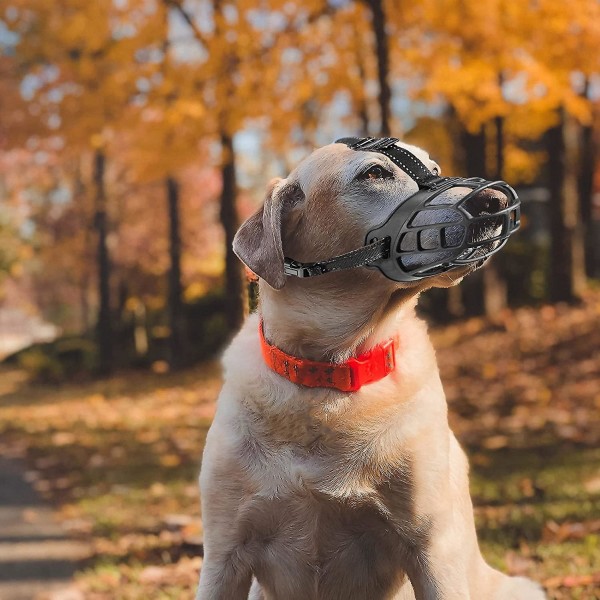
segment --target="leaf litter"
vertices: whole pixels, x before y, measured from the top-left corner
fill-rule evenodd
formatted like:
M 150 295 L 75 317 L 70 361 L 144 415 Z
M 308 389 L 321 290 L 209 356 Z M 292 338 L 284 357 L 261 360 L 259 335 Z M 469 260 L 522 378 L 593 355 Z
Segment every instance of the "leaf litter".
M 577 306 L 558 305 L 504 311 L 493 320 L 471 319 L 431 331 L 449 404 L 451 425 L 469 455 L 476 520 L 483 553 L 493 565 L 510 573 L 529 576 L 543 583 L 551 599 L 600 599 L 600 361 L 600 293 L 592 292 Z M 202 536 L 197 479 L 203 442 L 212 417 L 221 381 L 218 363 L 209 363 L 179 374 L 124 373 L 102 381 L 51 388 L 28 383 L 20 372 L 5 370 L 0 383 L 0 453 L 23 457 L 28 465 L 28 480 L 52 503 L 73 535 L 89 542 L 90 554 L 77 575 L 76 586 L 90 600 L 192 599 L 202 559 Z

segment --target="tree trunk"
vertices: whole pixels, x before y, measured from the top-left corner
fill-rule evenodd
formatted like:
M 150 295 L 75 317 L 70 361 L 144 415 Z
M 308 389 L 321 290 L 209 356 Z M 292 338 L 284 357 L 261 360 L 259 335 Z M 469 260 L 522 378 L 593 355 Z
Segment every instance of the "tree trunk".
M 467 177 L 485 177 L 486 171 L 486 141 L 485 128 L 481 127 L 478 132 L 472 133 L 463 128 L 461 139 L 461 143 L 464 150 L 464 166 Z M 465 279 L 461 286 L 462 302 L 465 316 L 473 316 L 485 314 L 485 292 L 484 271 L 480 269 Z
M 593 134 L 593 126 L 590 124 L 581 127 L 580 150 L 580 167 L 578 187 L 581 210 L 581 214 L 585 238 L 584 242 L 585 250 L 585 261 L 586 273 L 588 277 L 596 277 L 598 266 L 596 263 L 596 245 L 599 243 L 594 234 L 593 221 L 593 188 L 596 152 Z
M 498 179 L 503 179 L 504 173 L 504 156 L 505 146 L 504 123 L 504 117 L 499 116 L 494 119 L 496 143 L 496 155 L 495 172 L 494 177 Z
M 385 10 L 383 4 L 383 0 L 367 0 L 367 4 L 371 10 L 373 31 L 375 38 L 379 94 L 378 99 L 379 103 L 381 123 L 380 124 L 380 136 L 390 136 L 391 94 L 391 90 L 389 82 L 389 50 L 387 34 L 385 29 L 386 21 Z
M 484 126 L 476 133 L 472 133 L 464 129 L 462 132 L 461 140 L 464 151 L 464 167 L 466 171 L 466 176 L 471 177 L 483 177 L 487 171 L 486 162 L 486 139 Z
M 579 298 L 585 285 L 585 272 L 583 242 L 578 195 L 577 132 L 577 125 L 573 120 L 565 115 L 565 111 L 561 108 L 558 123 L 546 133 L 546 140 L 548 156 L 548 178 L 550 194 L 550 217 L 551 239 L 549 275 L 549 292 L 551 301 L 556 302 L 562 301 L 573 302 Z
M 83 336 L 88 336 L 93 326 L 93 322 L 90 318 L 91 313 L 90 308 L 89 296 L 91 279 L 90 266 L 88 257 L 92 255 L 94 242 L 92 230 L 88 227 L 84 226 L 82 229 L 82 246 L 80 250 L 82 257 L 84 257 L 81 275 L 79 280 L 80 332 Z M 81 171 L 81 159 L 77 162 L 74 177 L 73 196 L 74 201 L 79 205 L 79 209 L 83 215 L 82 222 L 85 222 L 87 215 L 87 203 L 88 197 L 86 194 L 85 187 Z
M 367 78 L 365 66 L 361 47 L 358 47 L 356 51 L 356 62 L 358 70 L 359 78 L 362 88 L 361 96 L 357 102 L 357 109 L 360 125 L 360 136 L 365 137 L 369 136 L 369 124 L 368 103 L 366 93 L 367 85 L 366 87 Z
M 97 260 L 99 307 L 97 326 L 97 337 L 99 357 L 99 372 L 104 375 L 110 373 L 113 367 L 113 334 L 110 301 L 110 262 L 107 244 L 108 226 L 106 203 L 105 180 L 105 171 L 106 161 L 104 152 L 99 148 L 95 153 L 94 158 L 95 209 L 95 217 L 94 224 L 98 235 Z
M 180 224 L 180 192 L 177 180 L 173 176 L 168 176 L 166 182 L 169 235 L 169 249 L 170 265 L 168 273 L 168 314 L 170 331 L 168 344 L 169 352 L 169 362 L 171 369 L 178 369 L 184 365 L 185 351 L 185 323 L 183 310 L 181 274 L 181 247 Z
M 501 311 L 506 308 L 508 302 L 507 291 L 507 283 L 505 279 L 502 275 L 502 257 L 501 252 L 490 259 L 483 269 L 483 291 L 484 309 L 485 315 L 489 318 L 494 318 Z M 495 168 L 494 179 L 503 179 L 504 163 L 504 119 L 501 117 L 497 117 L 494 121 L 495 129 L 496 147 Z
M 87 336 L 90 332 L 90 308 L 88 298 L 88 279 L 87 274 L 84 274 L 80 280 L 79 285 L 80 322 L 80 331 L 82 335 Z
M 235 157 L 232 137 L 223 131 L 221 135 L 222 155 L 222 165 L 221 169 L 223 184 L 221 196 L 220 219 L 225 235 L 225 291 L 226 295 L 225 302 L 226 318 L 229 329 L 233 331 L 239 328 L 243 320 L 245 303 L 243 268 L 241 263 L 234 253 L 232 248 L 233 238 L 239 225 L 239 219 L 236 204 L 236 193 L 237 189 L 236 176 Z

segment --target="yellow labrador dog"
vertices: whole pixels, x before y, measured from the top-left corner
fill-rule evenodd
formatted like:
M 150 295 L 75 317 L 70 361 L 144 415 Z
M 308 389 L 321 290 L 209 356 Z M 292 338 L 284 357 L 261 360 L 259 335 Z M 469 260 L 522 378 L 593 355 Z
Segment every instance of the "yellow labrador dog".
M 242 225 L 234 241 L 235 252 L 260 278 L 260 310 L 249 318 L 223 357 L 225 381 L 206 443 L 200 476 L 205 548 L 197 600 L 409 600 L 539 600 L 546 598 L 538 584 L 524 578 L 507 576 L 487 566 L 478 547 L 468 483 L 468 461 L 448 426 L 446 401 L 426 326 L 414 313 L 419 293 L 432 286 L 451 286 L 475 268 L 468 265 L 410 283 L 391 280 L 373 268 L 361 267 L 304 279 L 289 277 L 284 273 L 284 255 L 304 262 L 348 253 L 364 243 L 365 236 L 396 204 L 417 192 L 415 180 L 380 152 L 356 151 L 337 142 L 314 151 L 285 179 L 271 183 L 263 207 Z M 332 363 L 334 367 L 391 341 L 395 341 L 390 373 L 353 391 L 301 385 L 286 375 L 300 364 Z M 269 349 L 300 362 L 282 361 L 284 372 L 266 363 Z M 422 149 L 401 144 L 435 173 L 439 168 Z

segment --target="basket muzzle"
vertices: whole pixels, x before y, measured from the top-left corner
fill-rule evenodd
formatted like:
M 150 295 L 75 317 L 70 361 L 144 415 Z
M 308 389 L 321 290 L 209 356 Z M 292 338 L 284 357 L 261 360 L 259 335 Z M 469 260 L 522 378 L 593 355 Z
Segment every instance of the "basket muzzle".
M 363 266 L 376 268 L 388 278 L 400 282 L 416 281 L 443 273 L 456 268 L 481 264 L 505 245 L 508 239 L 520 227 L 520 202 L 514 189 L 504 181 L 491 181 L 480 178 L 442 177 L 432 172 L 413 154 L 397 144 L 397 138 L 343 138 L 337 141 L 357 151 L 379 152 L 387 156 L 419 185 L 418 191 L 397 205 L 382 223 L 368 232 L 363 247 L 346 254 L 316 263 L 301 263 L 285 258 L 285 274 L 301 277 L 308 277 L 338 270 Z
M 388 256 L 371 264 L 389 278 L 398 281 L 411 281 L 437 275 L 454 268 L 479 263 L 500 250 L 520 225 L 519 202 L 515 191 L 504 181 L 487 181 L 483 179 L 451 177 L 442 179 L 438 184 L 427 189 L 421 189 L 399 205 L 383 224 L 368 232 L 364 243 L 370 244 L 379 239 L 390 239 Z

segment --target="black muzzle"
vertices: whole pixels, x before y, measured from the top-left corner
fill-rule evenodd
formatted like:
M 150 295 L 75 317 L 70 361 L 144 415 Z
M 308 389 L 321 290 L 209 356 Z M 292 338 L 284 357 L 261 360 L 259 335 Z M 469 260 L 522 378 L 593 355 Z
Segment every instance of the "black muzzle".
M 315 263 L 301 263 L 285 258 L 285 274 L 301 277 L 307 277 L 334 271 L 362 266 L 378 268 L 386 277 L 396 281 L 409 282 L 437 275 L 458 267 L 481 264 L 505 245 L 510 235 L 518 229 L 520 224 L 520 202 L 514 189 L 503 181 L 490 181 L 479 178 L 441 177 L 431 171 L 412 153 L 396 144 L 397 138 L 343 138 L 336 141 L 345 144 L 354 150 L 383 153 L 411 177 L 419 186 L 418 191 L 398 205 L 382 224 L 368 232 L 363 247 L 332 259 Z

